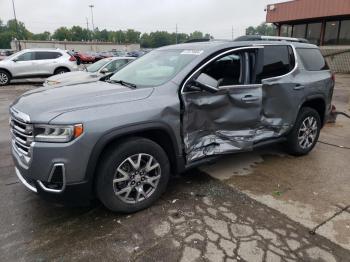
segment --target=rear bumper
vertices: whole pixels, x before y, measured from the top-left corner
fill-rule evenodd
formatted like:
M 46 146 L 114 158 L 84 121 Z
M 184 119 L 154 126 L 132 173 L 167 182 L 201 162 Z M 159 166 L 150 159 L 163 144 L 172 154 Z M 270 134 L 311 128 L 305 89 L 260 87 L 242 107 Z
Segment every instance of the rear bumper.
M 24 176 L 17 167 L 15 169 L 16 175 L 25 187 L 26 187 L 31 191 L 37 194 L 44 199 L 53 202 L 58 203 L 69 206 L 82 206 L 89 205 L 92 199 L 93 194 L 92 190 L 91 183 L 87 182 L 81 182 L 72 184 L 68 184 L 64 185 L 64 190 L 61 192 L 53 192 L 47 191 L 43 185 L 40 181 L 34 180 Z

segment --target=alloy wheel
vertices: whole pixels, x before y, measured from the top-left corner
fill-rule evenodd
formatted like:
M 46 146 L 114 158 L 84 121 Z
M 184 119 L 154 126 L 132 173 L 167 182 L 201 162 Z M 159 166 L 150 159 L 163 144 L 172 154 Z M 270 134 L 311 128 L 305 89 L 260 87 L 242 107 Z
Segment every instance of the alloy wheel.
M 161 169 L 160 165 L 156 159 L 152 156 L 148 154 L 143 153 L 139 153 L 131 156 L 127 158 L 118 166 L 114 175 L 113 184 L 114 192 L 118 198 L 124 202 L 129 204 L 133 204 L 138 203 L 150 197 L 155 191 L 158 185 L 159 181 L 161 177 Z
M 318 126 L 316 118 L 312 116 L 308 116 L 310 117 L 305 118 L 300 127 L 298 133 L 298 141 L 301 148 L 306 149 L 310 148 L 314 143 L 317 136 L 318 128 Z
M 0 84 L 6 84 L 8 81 L 8 76 L 4 73 L 0 73 Z

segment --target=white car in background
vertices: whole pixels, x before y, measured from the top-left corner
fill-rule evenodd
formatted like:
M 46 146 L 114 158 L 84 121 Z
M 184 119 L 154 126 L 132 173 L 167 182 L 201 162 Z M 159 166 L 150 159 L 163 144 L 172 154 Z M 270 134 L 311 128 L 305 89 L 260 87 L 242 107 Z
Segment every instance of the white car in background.
M 0 85 L 5 85 L 9 84 L 12 79 L 45 77 L 49 76 L 78 70 L 78 66 L 76 60 L 76 58 L 72 56 L 65 51 L 58 49 L 44 49 L 27 49 L 23 50 L 5 58 L 4 60 L 0 61 Z
M 120 69 L 135 59 L 136 58 L 130 57 L 109 57 L 111 58 L 106 58 L 98 61 L 91 65 L 87 67 L 82 71 L 74 72 L 67 73 L 62 75 L 57 75 L 50 77 L 42 84 L 46 87 L 57 87 L 69 85 L 79 84 L 92 82 L 99 81 L 101 77 L 106 76 L 112 74 Z

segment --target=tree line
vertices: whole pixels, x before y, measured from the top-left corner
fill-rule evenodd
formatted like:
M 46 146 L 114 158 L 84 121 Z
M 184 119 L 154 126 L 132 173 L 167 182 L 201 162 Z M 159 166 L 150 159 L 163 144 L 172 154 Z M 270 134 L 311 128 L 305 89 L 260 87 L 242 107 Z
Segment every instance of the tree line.
M 184 42 L 191 39 L 206 38 L 212 38 L 211 34 L 205 34 L 199 31 L 188 34 L 184 33 L 170 33 L 166 31 L 159 31 L 148 33 L 142 33 L 133 29 L 123 30 L 105 30 L 107 29 L 100 30 L 97 28 L 93 31 L 77 26 L 73 26 L 69 28 L 65 27 L 60 27 L 52 33 L 48 31 L 36 34 L 29 31 L 23 22 L 18 22 L 16 26 L 16 20 L 10 20 L 5 24 L 0 19 L 0 48 L 10 48 L 10 43 L 12 39 L 27 40 L 43 40 L 50 41 L 48 40 L 71 41 L 92 41 L 111 42 L 119 44 L 140 43 L 143 48 L 156 48 L 161 46 Z
M 77 26 L 73 26 L 70 28 L 64 27 L 60 27 L 52 33 L 48 31 L 36 34 L 29 31 L 23 22 L 18 22 L 16 26 L 15 20 L 10 20 L 5 24 L 0 18 L 0 48 L 10 48 L 10 42 L 15 38 L 22 40 L 47 40 L 72 41 L 94 41 L 111 42 L 119 44 L 140 43 L 143 48 L 155 48 L 167 45 L 184 42 L 192 39 L 213 38 L 210 34 L 197 31 L 189 34 L 185 33 L 170 33 L 166 31 L 159 31 L 148 33 L 142 33 L 133 29 L 123 30 L 100 30 L 97 28 L 93 31 Z M 251 26 L 246 29 L 246 35 L 276 35 L 275 27 L 272 25 L 263 23 L 255 27 Z
M 246 35 L 260 35 L 271 36 L 275 36 L 276 34 L 276 28 L 274 25 L 263 22 L 259 25 L 254 27 L 255 26 L 251 26 L 246 29 Z

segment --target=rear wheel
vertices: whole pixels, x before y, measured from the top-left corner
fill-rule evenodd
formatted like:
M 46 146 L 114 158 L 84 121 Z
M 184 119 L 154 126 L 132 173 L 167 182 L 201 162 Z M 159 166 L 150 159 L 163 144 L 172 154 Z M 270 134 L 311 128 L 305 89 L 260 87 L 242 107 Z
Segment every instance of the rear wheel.
M 165 151 L 157 144 L 150 140 L 142 138 L 134 138 L 126 141 L 115 148 L 108 151 L 100 164 L 97 180 L 97 194 L 102 203 L 109 209 L 116 212 L 129 213 L 138 211 L 148 207 L 154 203 L 161 195 L 165 191 L 170 175 L 169 162 Z
M 66 73 L 70 71 L 66 68 L 59 68 L 55 70 L 54 74 L 56 75 Z
M 0 86 L 7 85 L 10 83 L 11 77 L 9 73 L 5 71 L 1 70 L 0 71 Z
M 288 144 L 289 152 L 294 155 L 305 155 L 309 153 L 313 149 L 317 142 L 319 137 L 321 126 L 321 120 L 319 115 L 317 111 L 312 108 L 305 107 L 300 110 L 297 120 L 293 129 L 288 136 Z

